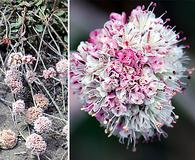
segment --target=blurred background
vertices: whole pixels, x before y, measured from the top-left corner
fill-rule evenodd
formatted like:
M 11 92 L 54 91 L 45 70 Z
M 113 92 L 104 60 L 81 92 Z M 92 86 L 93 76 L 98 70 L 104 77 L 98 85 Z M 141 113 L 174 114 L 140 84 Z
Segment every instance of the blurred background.
M 185 160 L 195 160 L 195 73 L 190 80 L 190 85 L 184 95 L 178 95 L 174 98 L 173 103 L 176 108 L 175 111 L 180 117 L 174 128 L 167 129 L 168 137 L 167 139 L 163 139 L 161 141 L 155 140 L 151 143 L 147 144 L 143 144 L 139 143 L 137 146 L 137 150 L 135 153 L 131 151 L 131 147 L 126 150 L 126 146 L 119 143 L 116 137 L 107 138 L 106 134 L 104 134 L 104 129 L 99 127 L 99 123 L 94 118 L 90 117 L 87 113 L 80 111 L 79 97 L 71 93 L 70 105 L 71 111 L 71 139 L 70 143 L 71 147 L 71 160 Z M 124 10 L 129 15 L 132 9 L 139 5 L 149 6 L 150 1 L 115 0 L 71 0 L 70 8 L 70 12 L 71 46 L 70 44 L 71 51 L 75 51 L 80 42 L 87 40 L 90 31 L 103 26 L 103 25 L 108 19 L 110 12 L 116 12 L 120 13 Z M 195 1 L 186 1 L 157 1 L 157 6 L 154 13 L 159 17 L 165 10 L 168 12 L 164 18 L 171 18 L 171 22 L 169 24 L 173 26 L 176 25 L 176 31 L 183 31 L 185 36 L 188 38 L 185 44 L 190 44 L 191 48 L 187 50 L 187 55 L 192 59 L 190 66 L 195 66 Z

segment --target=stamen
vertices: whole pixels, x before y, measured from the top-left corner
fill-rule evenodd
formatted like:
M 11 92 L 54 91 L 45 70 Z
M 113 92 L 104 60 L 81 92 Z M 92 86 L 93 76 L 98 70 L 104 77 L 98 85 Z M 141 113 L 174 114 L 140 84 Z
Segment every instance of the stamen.
M 166 11 L 158 18 L 162 18 L 166 13 L 167 15 L 167 11 Z

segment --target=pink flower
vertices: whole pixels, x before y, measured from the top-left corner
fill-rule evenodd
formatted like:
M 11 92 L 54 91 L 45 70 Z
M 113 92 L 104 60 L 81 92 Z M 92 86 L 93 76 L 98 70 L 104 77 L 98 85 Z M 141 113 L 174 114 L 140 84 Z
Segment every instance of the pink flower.
M 31 107 L 27 109 L 29 110 L 26 111 L 26 115 L 25 113 L 27 123 L 32 124 L 33 124 L 35 120 L 39 117 L 43 115 L 43 110 L 40 108 L 35 107 Z
M 41 116 L 37 118 L 34 122 L 34 128 L 36 132 L 41 133 L 48 132 L 52 125 L 51 119 L 50 121 L 47 117 Z
M 165 63 L 164 62 L 163 58 L 161 57 L 155 57 L 151 56 L 150 59 L 149 63 L 154 70 L 156 72 L 160 70 Z
M 136 104 L 140 105 L 143 104 L 144 101 L 143 101 L 145 97 L 143 93 L 139 92 L 137 92 L 130 94 L 131 98 L 130 99 L 132 104 Z
M 33 64 L 34 61 L 36 61 L 36 58 L 31 55 L 26 55 L 22 57 L 22 62 L 25 64 Z
M 11 149 L 15 147 L 17 143 L 17 136 L 12 130 L 8 129 L 9 130 L 4 130 L 0 132 L 0 148 L 5 149 Z
M 12 108 L 13 112 L 14 115 L 19 114 L 24 112 L 25 108 L 25 104 L 23 100 L 20 99 L 18 100 L 12 104 Z
M 56 69 L 59 74 L 66 74 L 68 68 L 68 64 L 67 59 L 63 59 L 59 61 L 56 65 Z
M 21 72 L 15 68 L 11 68 L 11 69 L 6 71 L 4 82 L 5 80 L 5 82 L 10 88 L 13 93 L 18 93 L 22 91 L 23 87 L 23 85 L 21 77 Z
M 98 35 L 101 35 L 99 34 L 101 31 L 101 29 L 97 29 L 95 30 L 90 33 L 88 41 L 91 43 L 96 43 L 98 38 Z
M 7 65 L 9 68 L 14 67 L 18 67 L 22 64 L 22 60 L 23 54 L 20 52 L 15 52 L 17 53 L 13 52 L 15 53 L 11 53 L 9 56 L 7 63 Z
M 47 109 L 48 105 L 49 105 L 49 101 L 47 97 L 43 94 L 42 93 L 38 93 L 38 94 L 33 95 L 33 98 L 35 102 L 36 106 L 37 107 L 43 109 Z
M 62 84 L 65 84 L 67 79 L 67 73 L 68 67 L 68 63 L 67 59 L 63 59 L 59 61 L 56 65 L 56 70 L 58 73 L 59 78 Z
M 126 15 L 123 11 L 122 15 L 121 15 L 117 13 L 111 13 L 110 18 L 111 19 L 107 22 L 106 22 L 104 26 L 106 30 L 110 35 L 114 35 L 122 29 L 123 29 L 124 26 L 126 22 Z
M 36 79 L 36 72 L 35 72 L 31 70 L 27 70 L 26 75 L 26 79 L 29 83 L 33 83 Z
M 123 11 L 122 15 L 121 15 L 117 13 L 111 13 L 109 18 L 112 20 L 116 20 L 121 22 L 123 24 L 127 23 L 126 22 L 126 15 Z
M 43 140 L 42 136 L 39 135 L 35 133 L 34 133 L 30 135 L 26 138 L 26 142 L 25 144 L 27 149 L 30 149 L 32 154 L 37 155 L 43 154 L 46 150 L 47 145 L 45 141 Z
M 111 71 L 113 68 L 117 73 L 121 73 L 123 70 L 123 65 L 120 61 L 116 60 L 112 62 L 109 69 L 107 69 L 107 71 Z
M 131 17 L 141 16 L 139 15 L 141 14 L 143 10 L 142 10 L 141 6 L 137 6 L 135 10 L 134 8 L 131 13 Z
M 56 76 L 56 72 L 54 68 L 52 67 L 49 68 L 45 70 L 43 70 L 43 77 L 46 79 L 52 78 Z
M 120 50 L 120 51 L 116 53 L 116 55 L 122 63 L 133 66 L 135 62 L 136 59 L 135 54 L 131 49 L 123 49 L 125 50 Z
M 145 89 L 144 87 L 145 91 L 144 89 L 145 94 L 149 97 L 155 95 L 153 94 L 157 94 L 158 86 L 158 82 L 151 82 Z
M 81 42 L 76 52 L 72 53 L 70 78 L 75 88 L 75 93 L 78 93 L 82 99 L 83 103 L 82 109 L 97 119 L 105 129 L 105 132 L 109 134 L 108 136 L 115 135 L 119 137 L 122 144 L 126 138 L 133 146 L 133 150 L 135 150 L 136 141 L 142 137 L 147 141 L 151 139 L 154 135 L 166 135 L 163 126 L 172 127 L 177 117 L 173 111 L 174 107 L 172 105 L 171 100 L 176 93 L 183 91 L 182 80 L 187 75 L 191 75 L 194 69 L 186 69 L 186 59 L 184 55 L 184 47 L 178 45 L 180 41 L 178 35 L 173 28 L 165 26 L 167 20 L 163 21 L 162 16 L 156 17 L 153 12 L 156 4 L 152 2 L 147 9 L 139 6 L 133 10 L 127 20 L 125 13 L 120 14 L 116 13 L 111 13 L 109 19 L 102 28 L 95 30 L 90 33 L 89 40 L 85 42 Z

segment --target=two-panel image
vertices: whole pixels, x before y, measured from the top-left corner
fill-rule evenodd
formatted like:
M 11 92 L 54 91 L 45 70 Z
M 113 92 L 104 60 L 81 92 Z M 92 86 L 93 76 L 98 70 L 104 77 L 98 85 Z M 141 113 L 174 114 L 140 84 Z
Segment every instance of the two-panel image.
M 105 0 L 0 0 L 0 160 L 185 160 L 195 160 L 195 105 L 195 30 L 194 11 L 195 4 L 194 0 L 182 1 L 167 1 Z

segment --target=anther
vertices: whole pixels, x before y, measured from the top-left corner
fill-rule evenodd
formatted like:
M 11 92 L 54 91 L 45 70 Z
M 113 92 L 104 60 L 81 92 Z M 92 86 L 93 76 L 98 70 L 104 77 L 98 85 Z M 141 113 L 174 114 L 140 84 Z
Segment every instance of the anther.
M 190 45 L 185 45 L 185 48 L 188 49 L 190 48 Z
M 186 41 L 187 39 L 185 36 L 182 40 L 182 41 Z

